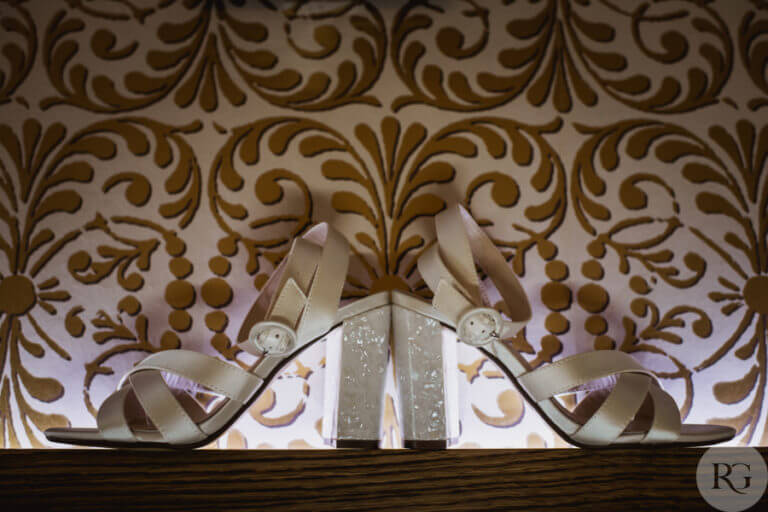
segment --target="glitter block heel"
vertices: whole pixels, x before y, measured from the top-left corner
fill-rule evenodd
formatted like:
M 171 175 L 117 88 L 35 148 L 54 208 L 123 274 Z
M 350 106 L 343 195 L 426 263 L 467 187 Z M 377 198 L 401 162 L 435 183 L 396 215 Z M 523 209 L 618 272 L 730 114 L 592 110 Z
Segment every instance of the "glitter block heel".
M 458 435 L 458 420 L 456 411 L 457 397 L 455 377 L 456 369 L 456 344 L 454 340 L 443 341 L 443 329 L 439 320 L 429 315 L 431 308 L 418 299 L 393 291 L 392 324 L 394 365 L 400 400 L 400 414 L 403 440 L 406 448 L 419 449 L 445 449 Z
M 381 435 L 381 421 L 386 373 L 389 354 L 390 306 L 385 304 L 344 320 L 340 337 L 328 340 L 326 357 L 325 408 L 323 424 L 323 436 L 328 444 L 341 448 L 378 448 Z M 388 301 L 388 293 L 383 296 Z

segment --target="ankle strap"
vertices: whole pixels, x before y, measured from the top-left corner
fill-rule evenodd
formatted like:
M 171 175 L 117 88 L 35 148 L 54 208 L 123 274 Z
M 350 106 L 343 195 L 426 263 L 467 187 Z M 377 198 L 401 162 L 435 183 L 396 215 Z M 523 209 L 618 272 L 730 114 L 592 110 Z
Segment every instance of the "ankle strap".
M 344 237 L 326 223 L 321 223 L 309 230 L 300 238 L 295 238 L 288 254 L 271 275 L 245 319 L 238 336 L 238 344 L 243 350 L 256 355 L 286 355 L 326 332 L 334 325 L 349 262 L 349 247 Z
M 453 323 L 463 341 L 473 345 L 483 345 L 496 339 L 514 336 L 531 318 L 531 308 L 523 288 L 504 257 L 464 207 L 455 204 L 436 216 L 437 243 L 425 252 L 418 260 L 418 267 L 426 283 L 434 293 L 433 306 Z M 506 305 L 509 319 L 505 319 L 491 307 L 492 303 L 483 291 L 476 271 L 475 262 L 484 271 Z

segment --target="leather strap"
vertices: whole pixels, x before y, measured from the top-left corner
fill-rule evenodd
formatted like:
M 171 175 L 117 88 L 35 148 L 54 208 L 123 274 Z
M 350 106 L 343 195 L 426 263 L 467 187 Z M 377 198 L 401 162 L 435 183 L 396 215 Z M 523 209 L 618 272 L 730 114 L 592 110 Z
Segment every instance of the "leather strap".
M 433 306 L 456 326 L 461 318 L 476 308 L 486 308 L 492 305 L 482 292 L 476 270 L 475 263 L 485 272 L 503 300 L 510 317 L 503 320 L 501 338 L 515 336 L 531 317 L 531 309 L 526 295 L 516 276 L 498 249 L 462 206 L 456 205 L 448 208 L 436 216 L 437 244 L 424 252 L 417 262 L 420 273 L 434 294 Z
M 292 286 L 296 287 L 303 292 L 308 289 L 317 266 L 317 262 L 322 249 L 318 246 L 303 238 L 295 238 L 286 256 L 275 269 L 268 279 L 242 323 L 237 339 L 239 344 L 245 342 L 253 325 L 269 317 L 272 312 L 278 318 L 282 315 L 290 317 L 294 316 L 281 309 L 275 312 L 275 304 L 292 305 L 291 299 L 281 299 L 282 292 L 293 293 Z M 293 303 L 296 307 L 300 306 L 297 316 L 301 313 L 305 304 L 305 299 L 298 303 Z M 291 285 L 285 286 L 290 280 L 294 280 Z M 241 347 L 249 351 L 247 347 Z
M 191 351 L 178 349 L 180 350 L 164 351 L 150 355 L 142 361 L 123 378 L 124 381 L 137 372 L 152 370 L 168 372 L 187 379 L 238 402 L 243 403 L 247 402 L 251 395 L 262 383 L 262 379 L 241 368 L 228 364 L 217 358 Z
M 645 375 L 634 373 L 625 373 L 620 376 L 607 398 L 593 414 L 573 435 L 575 439 L 586 444 L 597 445 L 611 444 L 619 437 L 637 413 L 652 383 L 651 379 Z
M 651 426 L 643 439 L 642 443 L 656 443 L 673 441 L 678 438 L 681 428 L 681 420 L 678 407 L 670 395 L 655 385 L 650 387 L 649 394 L 653 401 L 654 418 Z
M 322 335 L 330 329 L 334 324 L 339 303 L 346 277 L 349 261 L 349 246 L 344 236 L 327 224 L 323 223 L 316 226 L 305 235 L 307 239 L 313 241 L 323 248 L 308 295 L 307 304 L 297 331 L 300 346 Z
M 592 445 L 610 444 L 616 440 L 636 416 L 646 400 L 651 400 L 653 411 L 653 422 L 643 438 L 642 443 L 674 442 L 679 436 L 682 421 L 676 404 L 670 395 L 661 389 L 653 372 L 644 368 L 628 354 L 613 350 L 601 350 L 573 355 L 519 376 L 518 381 L 535 400 L 541 402 L 597 379 L 618 376 L 616 383 L 602 403 L 573 435 L 575 440 Z M 577 407 L 574 413 L 580 415 L 583 408 Z
M 156 371 L 141 371 L 130 375 L 128 381 L 135 392 L 136 396 L 147 416 L 162 435 L 164 440 L 171 444 L 185 444 L 197 442 L 206 437 L 179 402 L 167 386 L 160 373 Z
M 103 438 L 107 440 L 121 442 L 130 442 L 136 440 L 126 418 L 126 400 L 129 394 L 134 393 L 130 387 L 126 387 L 118 390 L 109 396 L 102 404 L 97 414 L 97 425 Z
M 469 294 L 468 298 L 477 304 L 482 303 L 479 281 L 474 263 L 477 249 L 477 240 L 470 240 L 462 216 L 463 207 L 457 206 L 447 208 L 435 217 L 439 254 L 450 276 Z M 494 251 L 498 250 L 493 246 Z
M 654 373 L 641 366 L 631 355 L 615 350 L 601 350 L 581 353 L 564 358 L 526 373 L 518 377 L 518 381 L 535 401 L 546 400 L 589 382 L 601 378 L 628 372 L 641 373 L 655 379 Z
M 293 351 L 327 332 L 334 324 L 349 262 L 349 246 L 344 237 L 325 222 L 312 228 L 301 239 L 295 239 L 291 249 L 283 262 L 278 267 L 267 283 L 248 315 L 249 324 L 252 326 L 261 322 L 279 322 L 296 333 L 297 345 Z M 263 351 L 248 339 L 242 339 L 243 333 L 241 329 L 239 347 L 255 355 L 262 355 Z M 269 307 L 263 307 L 264 301 L 269 301 Z

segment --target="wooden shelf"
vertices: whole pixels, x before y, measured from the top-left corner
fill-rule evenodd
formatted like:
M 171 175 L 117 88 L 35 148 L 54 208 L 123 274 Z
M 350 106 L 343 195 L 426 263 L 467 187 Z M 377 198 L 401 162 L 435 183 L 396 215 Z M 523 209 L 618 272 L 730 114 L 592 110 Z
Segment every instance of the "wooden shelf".
M 695 480 L 696 465 L 704 449 L 678 449 L 538 450 L 452 450 L 435 452 L 326 450 L 310 451 L 226 451 L 0 450 L 0 502 L 3 510 L 55 510 L 102 511 L 107 509 L 205 511 L 244 509 L 261 511 L 306 510 L 314 511 L 339 510 L 425 511 L 466 510 L 611 510 L 711 510 L 699 495 Z M 768 495 L 755 509 L 768 504 Z

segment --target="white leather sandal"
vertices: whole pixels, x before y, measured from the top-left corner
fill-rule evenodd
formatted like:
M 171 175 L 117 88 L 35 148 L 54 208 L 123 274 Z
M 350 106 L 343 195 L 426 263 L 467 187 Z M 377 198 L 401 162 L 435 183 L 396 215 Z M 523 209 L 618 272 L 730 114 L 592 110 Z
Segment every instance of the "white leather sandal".
M 215 358 L 187 350 L 169 350 L 156 353 L 144 359 L 123 377 L 116 391 L 105 400 L 98 411 L 96 428 L 52 428 L 45 431 L 46 437 L 53 442 L 106 447 L 167 447 L 196 448 L 212 442 L 232 424 L 268 386 L 277 373 L 298 353 L 323 337 L 334 327 L 343 324 L 345 333 L 355 329 L 358 324 L 376 323 L 375 333 L 389 323 L 389 293 L 378 293 L 339 308 L 339 302 L 346 277 L 349 258 L 349 247 L 344 237 L 326 224 L 319 224 L 294 241 L 288 254 L 269 279 L 243 322 L 237 340 L 242 350 L 261 357 L 248 371 Z M 173 385 L 184 381 L 221 397 L 207 409 L 188 392 Z M 369 432 L 347 432 L 341 429 L 351 447 L 359 443 Z M 377 403 L 380 408 L 380 395 L 369 398 Z
M 437 243 L 419 258 L 418 267 L 425 281 L 434 294 L 432 305 L 408 295 L 393 291 L 393 307 L 407 310 L 411 314 L 445 324 L 455 330 L 460 341 L 479 348 L 503 370 L 530 404 L 564 440 L 579 447 L 650 445 L 703 445 L 726 441 L 734 437 L 736 430 L 727 426 L 700 424 L 681 424 L 679 411 L 673 398 L 664 391 L 653 372 L 644 368 L 625 352 L 606 350 L 577 354 L 534 369 L 513 347 L 503 341 L 515 336 L 531 318 L 531 309 L 524 290 L 502 254 L 462 206 L 454 206 L 436 216 Z M 406 424 L 404 435 L 407 444 L 425 447 L 439 447 L 450 441 L 445 429 L 430 432 L 423 427 L 409 430 Z M 446 400 L 418 400 L 420 406 L 402 414 L 416 416 L 412 424 L 425 425 L 433 418 L 446 418 Z M 573 411 L 567 409 L 556 397 L 576 390 L 589 392 Z M 402 372 L 407 385 L 400 392 L 410 393 L 421 372 Z M 494 300 L 501 300 L 506 307 L 507 318 L 491 307 Z M 427 367 L 429 356 L 411 364 L 415 367 Z M 476 263 L 488 277 L 483 283 L 477 276 Z M 444 427 L 450 422 L 439 420 L 437 424 Z
M 459 340 L 479 348 L 504 370 L 522 394 L 559 435 L 576 446 L 639 445 L 659 444 L 698 445 L 726 441 L 735 435 L 733 428 L 714 425 L 681 425 L 678 408 L 653 375 L 621 351 L 599 351 L 575 355 L 533 370 L 523 357 L 502 341 L 516 334 L 531 317 L 530 307 L 521 285 L 498 250 L 463 207 L 453 207 L 436 216 L 438 243 L 423 254 L 418 263 L 424 280 L 434 293 L 433 304 L 400 291 L 378 293 L 339 308 L 339 301 L 348 266 L 349 248 L 345 238 L 323 223 L 294 240 L 289 253 L 270 278 L 243 322 L 238 338 L 240 348 L 261 358 L 247 371 L 209 356 L 184 350 L 169 350 L 149 356 L 128 373 L 99 409 L 96 428 L 54 428 L 44 432 L 50 441 L 106 447 L 199 447 L 211 442 L 225 431 L 267 387 L 273 378 L 294 356 L 338 326 L 343 325 L 338 344 L 328 343 L 326 359 L 326 410 L 322 432 L 328 443 L 340 447 L 377 447 L 379 443 L 386 368 L 392 342 L 404 445 L 413 448 L 444 448 L 458 437 L 457 389 L 455 384 L 456 344 L 442 334 L 441 324 L 456 330 Z M 185 380 L 222 398 L 206 409 L 189 393 L 172 385 L 173 380 Z M 575 389 L 592 391 L 570 412 L 555 397 Z M 506 304 L 507 319 L 488 305 L 498 297 Z M 476 273 L 476 261 L 490 279 L 481 284 Z M 613 386 L 594 382 L 612 377 Z

